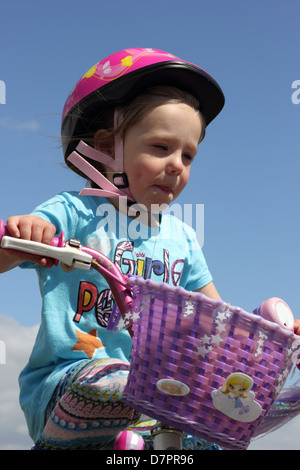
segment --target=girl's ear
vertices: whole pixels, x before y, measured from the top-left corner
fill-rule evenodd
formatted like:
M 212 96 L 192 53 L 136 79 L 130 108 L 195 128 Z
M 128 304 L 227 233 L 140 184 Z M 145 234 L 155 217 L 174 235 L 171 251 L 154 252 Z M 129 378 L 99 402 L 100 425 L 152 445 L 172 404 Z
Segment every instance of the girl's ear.
M 101 151 L 112 158 L 114 158 L 114 139 L 109 132 L 105 129 L 100 129 L 95 133 L 94 140 L 94 148 L 97 150 Z

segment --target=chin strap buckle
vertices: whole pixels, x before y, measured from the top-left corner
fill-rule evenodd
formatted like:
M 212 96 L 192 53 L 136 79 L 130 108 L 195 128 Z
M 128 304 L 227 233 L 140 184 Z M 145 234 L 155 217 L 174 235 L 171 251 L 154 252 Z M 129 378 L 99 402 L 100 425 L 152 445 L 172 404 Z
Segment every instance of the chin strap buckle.
M 127 177 L 126 173 L 123 172 L 123 173 L 118 172 L 113 174 L 113 181 L 115 186 L 120 189 L 128 188 L 129 186 L 128 178 Z

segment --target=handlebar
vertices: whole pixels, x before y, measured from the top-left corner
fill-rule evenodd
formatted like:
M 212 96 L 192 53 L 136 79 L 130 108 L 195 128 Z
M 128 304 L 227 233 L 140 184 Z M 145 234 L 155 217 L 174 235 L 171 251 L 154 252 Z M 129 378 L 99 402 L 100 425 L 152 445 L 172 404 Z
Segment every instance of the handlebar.
M 56 267 L 60 260 L 62 269 L 66 271 L 71 271 L 74 269 L 88 270 L 92 268 L 98 271 L 105 279 L 109 285 L 121 316 L 125 319 L 125 315 L 132 310 L 132 294 L 131 289 L 127 281 L 128 276 L 122 274 L 113 262 L 103 254 L 89 247 L 81 245 L 80 241 L 72 239 L 65 242 L 63 232 L 58 237 L 54 237 L 50 245 L 32 241 L 11 237 L 7 229 L 2 220 L 0 220 L 0 244 L 1 248 L 24 252 L 54 259 Z M 116 321 L 117 313 L 115 310 L 112 320 L 111 328 Z M 132 337 L 132 331 L 130 326 L 128 330 Z
M 43 256 L 54 259 L 57 266 L 60 260 L 63 271 L 70 271 L 74 269 L 88 270 L 92 268 L 98 271 L 105 279 L 109 285 L 116 303 L 119 312 L 115 309 L 109 322 L 108 329 L 114 329 L 115 325 L 119 322 L 120 314 L 125 321 L 126 313 L 131 312 L 133 299 L 131 288 L 128 282 L 129 276 L 122 274 L 113 262 L 103 254 L 91 248 L 81 245 L 80 241 L 72 239 L 65 242 L 63 231 L 58 237 L 54 237 L 50 245 L 27 240 L 19 239 L 10 236 L 8 230 L 0 218 L 0 244 L 1 248 L 15 250 Z M 253 313 L 255 313 L 270 321 L 280 324 L 285 329 L 294 331 L 294 316 L 289 306 L 281 299 L 274 297 L 263 302 L 259 308 L 255 309 Z M 132 331 L 130 326 L 128 330 L 132 337 Z

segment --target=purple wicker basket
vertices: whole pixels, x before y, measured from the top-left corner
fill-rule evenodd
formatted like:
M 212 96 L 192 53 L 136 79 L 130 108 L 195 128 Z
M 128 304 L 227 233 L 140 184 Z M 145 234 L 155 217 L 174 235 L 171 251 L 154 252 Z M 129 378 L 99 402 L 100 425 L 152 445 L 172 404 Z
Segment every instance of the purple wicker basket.
M 215 443 L 226 449 L 246 449 L 282 387 L 292 366 L 293 344 L 297 337 L 290 331 L 261 317 L 220 301 L 210 299 L 203 295 L 138 277 L 131 277 L 128 282 L 133 286 L 134 300 L 133 315 L 140 318 L 133 325 L 134 334 L 129 375 L 123 398 L 127 404 L 153 418 L 178 429 Z

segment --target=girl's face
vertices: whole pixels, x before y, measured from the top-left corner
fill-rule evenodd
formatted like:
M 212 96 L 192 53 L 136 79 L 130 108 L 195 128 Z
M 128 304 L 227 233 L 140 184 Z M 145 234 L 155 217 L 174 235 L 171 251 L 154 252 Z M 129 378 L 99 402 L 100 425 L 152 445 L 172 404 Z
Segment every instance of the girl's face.
M 196 155 L 202 126 L 199 114 L 187 104 L 170 103 L 156 106 L 151 110 L 136 124 L 126 132 L 124 140 L 124 170 L 128 179 L 130 192 L 136 201 L 151 210 L 151 204 L 170 204 L 177 198 L 187 183 L 189 178 L 191 163 Z

